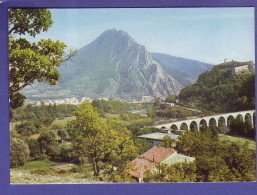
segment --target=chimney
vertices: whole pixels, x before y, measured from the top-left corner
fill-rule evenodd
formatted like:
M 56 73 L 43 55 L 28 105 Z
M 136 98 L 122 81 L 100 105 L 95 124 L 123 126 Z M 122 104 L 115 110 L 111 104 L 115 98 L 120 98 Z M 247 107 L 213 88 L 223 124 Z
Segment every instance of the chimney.
M 153 163 L 154 161 L 154 154 L 153 156 Z

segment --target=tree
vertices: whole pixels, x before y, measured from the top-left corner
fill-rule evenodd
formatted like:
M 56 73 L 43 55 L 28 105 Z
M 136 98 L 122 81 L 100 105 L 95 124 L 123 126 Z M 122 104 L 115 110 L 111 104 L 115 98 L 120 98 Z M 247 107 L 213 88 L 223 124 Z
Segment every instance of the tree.
M 39 156 L 41 152 L 40 150 L 40 146 L 39 142 L 35 139 L 28 139 L 27 143 L 29 147 L 30 153 L 30 157 L 33 158 L 37 156 L 38 154 Z
M 166 148 L 170 148 L 174 147 L 175 143 L 175 139 L 172 139 L 170 136 L 166 135 L 163 137 L 163 141 L 161 142 L 161 146 Z
M 125 129 L 122 129 L 118 130 L 115 129 L 111 130 L 111 153 L 109 159 L 111 165 L 116 167 L 118 173 L 122 173 L 126 167 L 126 165 L 138 155 L 138 150 L 137 145 L 136 147 L 133 140 L 132 140 L 130 132 Z
M 29 155 L 30 153 L 28 145 L 23 141 L 19 139 L 15 138 L 11 138 L 10 143 L 10 167 L 15 167 L 24 165 L 29 158 Z
M 57 134 L 60 138 L 61 136 L 62 141 L 66 139 L 67 138 L 67 134 L 65 130 L 61 129 L 60 128 L 57 132 Z
M 36 140 L 39 142 L 41 151 L 43 154 L 49 154 L 47 155 L 55 154 L 56 152 L 55 146 L 54 148 L 53 146 L 55 145 L 55 141 L 56 135 L 52 132 L 46 131 L 42 133 L 41 133 L 38 139 Z
M 50 10 L 45 9 L 10 9 L 8 13 L 9 15 L 9 89 L 10 107 L 14 109 L 21 106 L 25 100 L 26 97 L 18 92 L 27 86 L 32 84 L 36 81 L 40 82 L 45 81 L 52 85 L 56 84 L 61 77 L 56 67 L 60 66 L 61 63 L 70 59 L 77 53 L 71 49 L 69 53 L 65 53 L 66 45 L 58 40 L 56 42 L 49 39 L 48 40 L 42 39 L 36 43 L 35 42 L 31 43 L 24 38 L 21 38 L 16 35 L 29 35 L 35 37 L 35 35 L 43 31 L 47 31 L 53 23 Z
M 92 106 L 88 100 L 80 105 L 77 112 L 75 112 L 76 119 L 69 121 L 67 125 L 69 134 L 74 148 L 76 152 L 80 157 L 81 164 L 86 156 L 92 165 L 95 177 L 98 177 L 101 169 L 100 164 L 103 160 L 104 161 L 111 151 L 110 132 L 108 129 L 107 125 L 99 115 L 96 109 Z

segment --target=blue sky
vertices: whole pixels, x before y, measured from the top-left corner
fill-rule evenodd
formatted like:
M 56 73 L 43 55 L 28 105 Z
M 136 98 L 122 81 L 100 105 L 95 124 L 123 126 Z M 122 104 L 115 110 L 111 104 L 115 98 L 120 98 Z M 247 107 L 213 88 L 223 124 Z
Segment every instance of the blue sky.
M 104 31 L 108 29 L 114 28 L 125 31 L 129 34 L 140 44 L 145 45 L 148 51 L 153 52 L 165 53 L 170 55 L 192 59 L 214 64 L 222 63 L 224 59 L 242 61 L 255 60 L 254 55 L 254 49 L 255 45 L 254 38 L 254 8 L 157 8 L 115 8 L 111 9 L 51 9 L 52 17 L 54 24 L 47 32 L 36 36 L 36 41 L 42 38 L 50 38 L 54 40 L 60 40 L 66 43 L 70 47 L 79 49 L 91 42 L 96 38 Z

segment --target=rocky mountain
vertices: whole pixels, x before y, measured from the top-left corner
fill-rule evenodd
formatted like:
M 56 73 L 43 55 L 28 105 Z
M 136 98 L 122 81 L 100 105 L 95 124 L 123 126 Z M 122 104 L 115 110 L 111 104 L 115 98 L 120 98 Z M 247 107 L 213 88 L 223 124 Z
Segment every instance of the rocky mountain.
M 117 99 L 117 98 L 130 100 L 135 99 L 139 100 L 143 96 L 165 97 L 171 94 L 178 94 L 183 87 L 188 83 L 182 80 L 194 81 L 194 78 L 188 77 L 191 73 L 187 73 L 186 67 L 184 69 L 181 63 L 171 63 L 159 54 L 151 54 L 144 46 L 139 44 L 125 32 L 112 29 L 104 32 L 92 42 L 84 47 L 78 50 L 78 54 L 74 57 L 72 61 L 63 64 L 58 68 L 62 78 L 56 86 L 48 86 L 47 84 L 37 83 L 31 88 L 27 88 L 22 92 L 30 99 L 52 99 L 70 97 L 110 98 Z M 179 75 L 184 74 L 183 78 Z M 173 68 L 175 72 L 171 71 Z
M 152 53 L 152 55 L 153 59 L 159 63 L 163 69 L 165 71 L 173 77 L 178 81 L 184 86 L 186 86 L 193 83 L 197 81 L 199 75 L 204 72 L 213 68 L 213 65 L 211 64 L 200 62 L 196 60 L 185 59 L 185 58 L 171 56 L 166 54 L 156 53 Z

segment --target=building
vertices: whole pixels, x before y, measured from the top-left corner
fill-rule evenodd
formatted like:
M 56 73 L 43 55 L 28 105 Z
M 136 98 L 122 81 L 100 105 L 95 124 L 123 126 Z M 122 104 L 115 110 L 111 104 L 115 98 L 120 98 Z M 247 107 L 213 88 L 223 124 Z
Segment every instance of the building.
M 156 170 L 155 166 L 160 163 L 164 163 L 169 165 L 173 164 L 177 162 L 191 162 L 195 160 L 195 158 L 187 156 L 180 154 L 176 153 L 178 152 L 172 148 L 167 148 L 155 146 L 130 163 L 132 167 L 131 171 L 129 171 L 129 174 L 133 176 L 139 183 L 143 182 L 143 178 L 144 174 L 147 170 Z
M 146 139 L 148 143 L 151 147 L 155 145 L 159 145 L 163 140 L 164 136 L 168 135 L 168 136 L 172 138 L 170 139 L 176 139 L 174 140 L 178 139 L 179 135 L 172 133 L 164 133 L 156 132 L 154 133 L 146 134 L 138 136 L 138 138 L 142 139 Z
M 231 69 L 232 73 L 237 74 L 241 73 L 242 72 L 254 71 L 255 69 L 255 65 L 241 65 L 243 66 L 234 67 Z
M 155 100 L 156 99 L 152 96 L 142 96 L 142 100 L 140 101 L 145 102 L 154 102 Z

